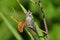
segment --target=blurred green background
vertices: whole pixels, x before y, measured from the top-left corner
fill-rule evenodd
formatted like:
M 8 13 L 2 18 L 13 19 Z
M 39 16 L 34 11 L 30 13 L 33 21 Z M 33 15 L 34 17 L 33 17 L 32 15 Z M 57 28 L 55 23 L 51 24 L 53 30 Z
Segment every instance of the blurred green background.
M 41 0 L 41 2 L 43 6 L 44 12 L 45 13 L 45 17 L 46 17 L 47 23 L 48 24 L 49 34 L 50 35 L 50 40 L 60 40 L 60 0 Z M 12 25 L 13 28 L 18 32 L 17 30 L 18 30 L 17 27 L 19 25 L 13 19 L 11 19 L 11 16 L 14 16 L 16 18 L 20 19 L 20 21 L 24 22 L 25 21 L 25 15 L 24 12 L 22 10 L 19 5 L 18 5 L 17 0 L 0 0 L 0 13 L 2 13 L 6 19 L 8 20 L 8 22 Z M 5 23 L 0 14 L 0 40 L 17 40 L 11 31 L 11 30 L 9 29 L 10 25 L 7 24 L 7 23 Z M 41 21 L 41 13 L 40 13 L 40 10 L 39 8 L 38 5 L 33 4 L 30 0 L 20 0 L 21 3 L 26 8 L 26 10 L 31 10 L 33 12 L 33 15 L 38 21 L 40 23 L 39 26 L 43 26 Z M 12 7 L 16 10 L 17 14 L 13 12 Z M 26 33 L 23 33 L 23 35 L 20 35 L 20 36 L 26 35 L 28 37 Z M 35 0 L 35 1 L 38 1 L 38 0 Z M 7 25 L 9 26 L 8 28 Z M 23 37 L 25 39 L 25 37 Z M 19 14 L 17 15 L 17 14 Z M 39 16 L 37 17 L 37 16 Z M 29 40 L 29 38 L 28 39 Z M 42 27 L 41 27 L 42 28 Z

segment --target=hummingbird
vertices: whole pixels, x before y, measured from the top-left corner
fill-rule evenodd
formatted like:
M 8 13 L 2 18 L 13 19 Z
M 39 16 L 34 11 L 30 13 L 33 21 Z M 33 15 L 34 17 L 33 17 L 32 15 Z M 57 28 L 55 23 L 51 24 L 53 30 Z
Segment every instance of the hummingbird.
M 33 31 L 37 32 L 36 29 L 34 22 L 32 18 L 32 12 L 30 11 L 28 11 L 26 15 L 26 17 L 27 27 L 31 28 Z

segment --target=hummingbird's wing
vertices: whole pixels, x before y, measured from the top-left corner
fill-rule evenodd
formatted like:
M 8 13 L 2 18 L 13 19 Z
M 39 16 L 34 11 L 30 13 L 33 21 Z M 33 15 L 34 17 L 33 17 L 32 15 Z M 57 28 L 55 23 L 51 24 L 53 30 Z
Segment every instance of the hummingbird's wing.
M 31 29 L 36 32 L 37 32 L 36 29 L 36 27 L 33 20 L 31 20 Z

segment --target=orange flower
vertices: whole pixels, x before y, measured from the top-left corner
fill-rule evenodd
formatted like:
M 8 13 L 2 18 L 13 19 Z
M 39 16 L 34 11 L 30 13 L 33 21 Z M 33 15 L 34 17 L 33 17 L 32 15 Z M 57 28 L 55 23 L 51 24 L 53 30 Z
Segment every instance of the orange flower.
M 26 22 L 18 22 L 18 30 L 21 32 L 23 32 L 23 30 L 26 24 Z

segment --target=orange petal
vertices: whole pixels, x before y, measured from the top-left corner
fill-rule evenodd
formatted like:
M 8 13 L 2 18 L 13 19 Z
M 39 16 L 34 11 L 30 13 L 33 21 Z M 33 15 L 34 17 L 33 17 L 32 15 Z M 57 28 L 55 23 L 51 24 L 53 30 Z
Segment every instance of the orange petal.
M 26 23 L 18 22 L 18 30 L 21 32 L 23 32 L 24 27 Z

